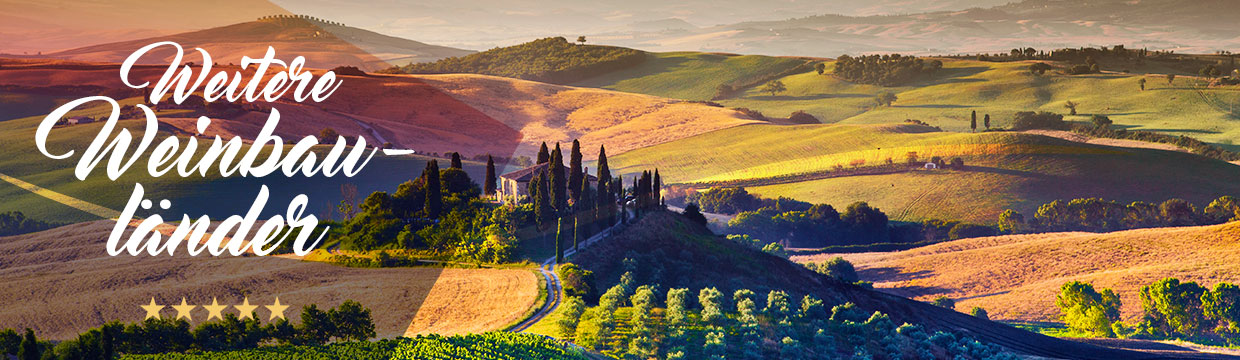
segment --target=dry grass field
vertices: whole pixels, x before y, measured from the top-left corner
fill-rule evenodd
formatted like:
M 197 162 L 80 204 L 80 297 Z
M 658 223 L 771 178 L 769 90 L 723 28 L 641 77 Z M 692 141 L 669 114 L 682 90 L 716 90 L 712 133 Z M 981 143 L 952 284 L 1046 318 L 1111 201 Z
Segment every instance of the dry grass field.
M 497 329 L 519 318 L 537 298 L 538 287 L 534 274 L 526 270 L 476 270 L 429 268 L 362 269 L 270 257 L 188 257 L 183 251 L 174 257 L 107 256 L 105 248 L 106 237 L 114 222 L 98 221 L 67 226 L 33 234 L 0 238 L 0 285 L 6 290 L 0 297 L 0 327 L 31 328 L 50 339 L 64 339 L 108 321 L 136 322 L 145 316 L 140 306 L 154 297 L 158 304 L 178 304 L 183 296 L 191 305 L 209 303 L 214 296 L 223 304 L 238 304 L 245 296 L 255 305 L 271 304 L 277 295 L 283 304 L 290 305 L 286 315 L 296 322 L 302 306 L 315 304 L 322 308 L 333 307 L 350 298 L 371 309 L 378 335 L 389 338 L 410 333 L 457 333 Z M 207 312 L 200 307 L 192 312 L 195 324 L 205 319 Z M 270 314 L 261 306 L 256 312 L 264 322 Z M 176 316 L 173 308 L 165 308 L 163 316 Z
M 1166 277 L 1174 277 L 1211 287 L 1220 282 L 1240 283 L 1240 263 L 1234 261 L 1240 253 L 1240 222 L 1215 226 L 1147 229 L 1100 234 L 1090 233 L 1059 233 L 963 239 L 900 252 L 849 254 L 841 255 L 855 264 L 862 279 L 875 282 L 875 287 L 890 293 L 922 300 L 944 295 L 957 300 L 957 310 L 966 311 L 975 306 L 985 307 L 992 319 L 1031 321 L 1057 320 L 1058 312 L 1054 302 L 1059 286 L 1068 281 L 1076 280 L 1094 283 L 1095 287 L 1115 289 L 1123 301 L 1122 312 L 1124 319 L 1133 320 L 1140 316 L 1141 308 L 1138 292 L 1141 287 Z M 834 255 L 794 256 L 796 262 L 822 261 Z
M 543 279 L 533 271 L 506 269 L 450 269 L 443 269 L 426 300 L 422 302 L 404 336 L 413 336 L 432 333 L 444 335 L 476 333 L 498 330 L 523 318 L 528 309 L 536 305 L 540 290 L 539 283 Z

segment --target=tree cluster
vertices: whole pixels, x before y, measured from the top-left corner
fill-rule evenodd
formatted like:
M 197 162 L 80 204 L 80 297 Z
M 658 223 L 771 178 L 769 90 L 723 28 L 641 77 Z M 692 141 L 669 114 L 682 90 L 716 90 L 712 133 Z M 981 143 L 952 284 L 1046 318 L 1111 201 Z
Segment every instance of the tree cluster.
M 1240 219 L 1240 201 L 1231 196 L 1224 196 L 1214 200 L 1201 210 L 1190 202 L 1180 199 L 1170 199 L 1158 204 L 1139 201 L 1127 204 L 1096 198 L 1079 198 L 1068 201 L 1057 200 L 1041 205 L 1031 219 L 1026 220 L 1024 215 L 1009 209 L 1000 214 L 999 229 L 1008 232 L 1047 232 L 1080 231 L 1104 232 L 1143 228 L 1200 225 L 1219 224 Z
M 842 55 L 837 59 L 833 72 L 835 76 L 851 82 L 886 86 L 900 86 L 923 78 L 932 76 L 942 69 L 943 63 L 939 60 L 926 61 L 914 56 L 905 56 L 898 54 L 888 55 L 866 55 L 854 57 L 846 55 Z
M 11 211 L 9 212 L 0 212 L 0 236 L 6 236 L 17 235 L 46 230 L 64 225 L 64 224 L 46 222 L 26 217 L 21 211 Z
M 550 37 L 508 47 L 502 47 L 459 57 L 454 57 L 428 63 L 414 63 L 385 70 L 382 72 L 419 74 L 470 73 L 499 76 L 561 84 L 566 84 L 604 73 L 632 67 L 643 63 L 646 59 L 646 53 L 638 50 L 620 47 L 589 45 L 576 45 L 561 37 Z

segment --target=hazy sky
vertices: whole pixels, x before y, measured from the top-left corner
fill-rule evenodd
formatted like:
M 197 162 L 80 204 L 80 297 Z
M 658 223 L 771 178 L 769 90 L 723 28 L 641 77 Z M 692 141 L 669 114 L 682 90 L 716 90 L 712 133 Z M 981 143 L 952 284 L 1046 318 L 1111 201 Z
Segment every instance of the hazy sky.
M 677 1 L 655 0 L 438 0 L 276 0 L 272 2 L 237 0 L 192 1 L 188 0 L 157 1 L 145 0 L 0 0 L 0 54 L 58 50 L 106 42 L 137 39 L 231 24 L 277 13 L 307 14 L 390 35 L 436 44 L 472 49 L 481 49 L 524 42 L 537 37 L 625 33 L 634 28 L 662 30 L 661 26 L 691 26 L 702 27 L 758 20 L 775 20 L 824 14 L 868 15 L 920 12 L 994 6 L 1010 0 L 695 0 Z M 654 26 L 648 22 L 663 21 Z

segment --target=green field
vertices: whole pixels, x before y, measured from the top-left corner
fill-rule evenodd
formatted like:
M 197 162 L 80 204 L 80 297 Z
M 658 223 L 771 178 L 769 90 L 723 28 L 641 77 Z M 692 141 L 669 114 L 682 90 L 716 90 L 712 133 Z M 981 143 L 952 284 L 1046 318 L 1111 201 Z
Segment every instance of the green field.
M 710 100 L 716 93 L 718 86 L 722 84 L 751 84 L 758 80 L 788 71 L 806 63 L 804 59 L 753 55 L 729 55 L 693 52 L 673 52 L 671 53 L 651 53 L 643 64 L 635 67 L 605 74 L 572 84 L 576 86 L 603 88 L 626 92 L 637 93 L 688 100 Z
M 665 184 L 693 183 L 700 188 L 719 182 L 748 180 L 748 190 L 765 197 L 787 196 L 815 203 L 825 203 L 841 208 L 855 201 L 867 201 L 887 212 L 894 220 L 955 219 L 992 223 L 1003 209 L 1012 208 L 1030 216 L 1040 204 L 1061 198 L 1100 197 L 1122 201 L 1161 201 L 1178 196 L 1202 206 L 1215 197 L 1240 193 L 1240 185 L 1232 181 L 1240 175 L 1240 166 L 1181 152 L 1090 145 L 1036 135 L 996 132 L 980 134 L 935 132 L 926 127 L 906 125 L 749 125 L 722 130 L 620 154 L 608 159 L 614 172 L 630 174 L 641 169 L 659 168 Z M 920 162 L 934 156 L 963 158 L 967 170 L 916 170 L 874 175 L 827 177 L 822 174 L 852 171 L 855 162 L 866 161 L 855 168 L 886 166 L 887 157 L 895 164 L 905 163 L 908 152 L 917 152 Z
M 1234 141 L 1240 134 L 1240 88 L 1233 86 L 1203 88 L 1201 79 L 1182 74 L 1170 85 L 1162 74 L 1175 71 L 1152 63 L 1131 74 L 1119 72 L 1072 76 L 1051 72 L 1044 75 L 1032 75 L 1028 70 L 1029 62 L 985 62 L 944 58 L 944 68 L 934 77 L 900 87 L 884 87 L 847 82 L 829 75 L 834 63 L 826 62 L 828 75 L 819 75 L 812 70 L 781 77 L 788 90 L 774 95 L 760 91 L 758 86 L 749 87 L 735 96 L 718 102 L 729 107 L 745 107 L 760 111 L 768 117 L 781 118 L 799 110 L 807 111 L 825 123 L 899 123 L 907 119 L 919 119 L 949 131 L 968 132 L 971 111 L 978 111 L 980 129 L 982 115 L 991 114 L 993 127 L 1008 127 L 1014 112 L 1040 110 L 1068 114 L 1064 104 L 1068 100 L 1078 103 L 1078 116 L 1068 116 L 1066 120 L 1086 122 L 1092 114 L 1108 115 L 1118 127 L 1190 136 L 1235 150 L 1240 148 Z M 637 68 L 607 74 L 575 85 L 597 87 L 690 100 L 705 100 L 710 98 L 718 84 L 754 74 L 771 74 L 792 68 L 799 59 L 752 56 L 724 56 L 700 53 L 680 52 L 655 54 L 646 64 Z M 899 98 L 892 107 L 875 107 L 874 96 L 883 91 L 894 92 Z M 1137 81 L 1141 76 L 1147 79 L 1146 91 L 1141 91 Z

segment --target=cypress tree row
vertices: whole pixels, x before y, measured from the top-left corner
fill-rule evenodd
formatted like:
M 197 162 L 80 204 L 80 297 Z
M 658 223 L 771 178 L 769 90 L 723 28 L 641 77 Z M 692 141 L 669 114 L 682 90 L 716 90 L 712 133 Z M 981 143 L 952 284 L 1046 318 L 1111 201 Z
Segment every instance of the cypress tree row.
M 568 177 L 569 191 L 570 198 L 575 202 L 581 197 L 583 180 L 581 179 L 585 178 L 582 166 L 582 154 L 580 148 L 580 142 L 574 138 L 570 152 L 569 171 Z
M 438 218 L 442 209 L 442 196 L 440 180 L 440 173 L 437 160 L 430 160 L 423 175 L 425 177 L 426 191 L 426 197 L 424 211 L 428 218 Z
M 461 169 L 463 169 L 461 158 L 458 152 L 453 152 L 451 156 L 450 168 Z
M 483 194 L 484 197 L 496 195 L 496 185 L 497 181 L 494 162 L 492 156 L 488 154 L 487 161 Z
M 546 163 L 550 161 L 550 156 L 547 145 L 544 141 L 541 146 L 537 156 L 537 160 L 536 164 L 541 164 Z

